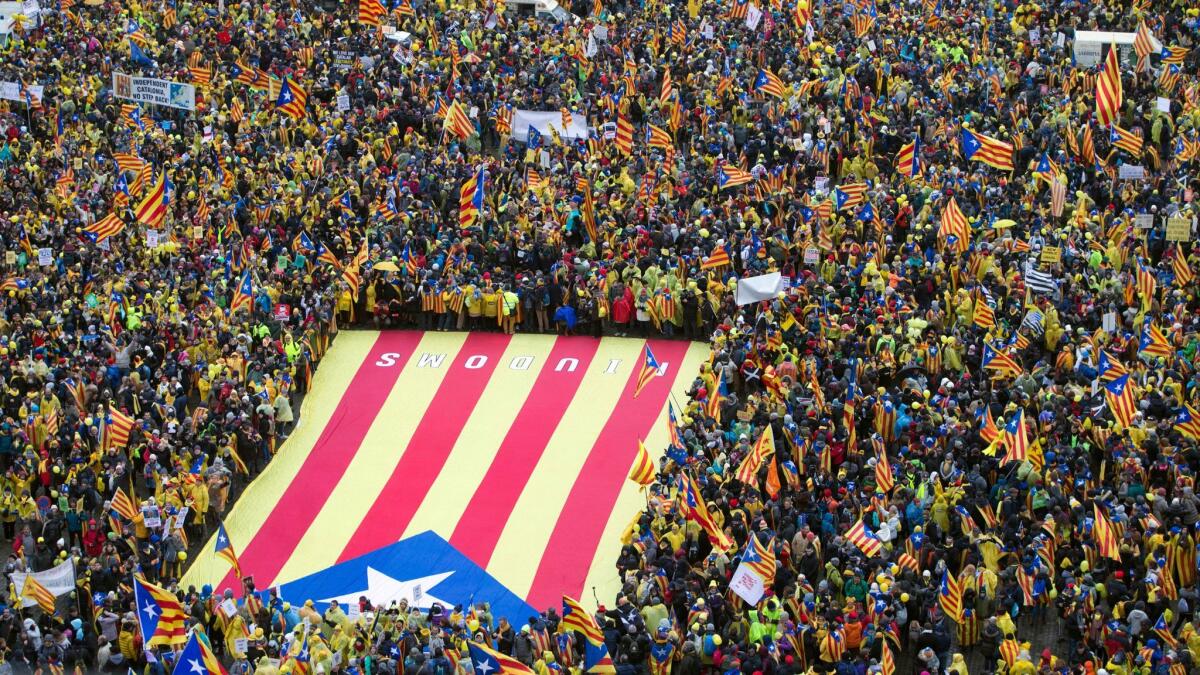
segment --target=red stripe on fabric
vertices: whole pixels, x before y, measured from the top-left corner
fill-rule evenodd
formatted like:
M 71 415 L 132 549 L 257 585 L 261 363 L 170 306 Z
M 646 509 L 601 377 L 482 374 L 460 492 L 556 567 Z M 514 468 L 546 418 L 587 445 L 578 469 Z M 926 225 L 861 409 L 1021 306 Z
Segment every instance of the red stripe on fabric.
M 674 341 L 651 341 L 651 348 L 660 363 L 670 362 L 667 374 L 654 379 L 636 400 L 633 396 L 641 365 L 640 359 L 635 363 L 618 403 L 595 442 L 571 490 L 546 547 L 526 600 L 534 607 L 557 607 L 563 594 L 579 597 L 598 545 L 637 450 L 637 440 L 646 437 L 661 412 L 670 390 L 681 368 L 690 343 Z
M 446 374 L 387 483 L 339 557 L 338 563 L 353 558 L 399 540 L 444 466 L 466 422 L 470 417 L 511 339 L 509 335 L 473 333 L 469 335 Z M 467 363 L 477 364 L 480 356 L 487 358 L 479 367 L 466 368 Z
M 365 358 L 296 476 L 276 502 L 274 508 L 239 559 L 241 569 L 248 575 L 253 575 L 259 588 L 268 587 L 287 561 L 345 472 L 405 366 L 420 342 L 423 333 L 407 331 L 381 333 Z M 237 583 L 231 570 L 217 588 L 230 587 Z M 376 366 L 384 354 L 396 354 L 391 366 Z
M 487 566 L 505 526 L 553 434 L 573 399 L 599 347 L 598 340 L 582 340 L 558 337 L 527 398 L 492 460 L 488 471 L 470 501 L 450 540 L 455 548 L 482 567 Z M 575 358 L 580 362 L 574 372 L 554 370 L 563 358 Z

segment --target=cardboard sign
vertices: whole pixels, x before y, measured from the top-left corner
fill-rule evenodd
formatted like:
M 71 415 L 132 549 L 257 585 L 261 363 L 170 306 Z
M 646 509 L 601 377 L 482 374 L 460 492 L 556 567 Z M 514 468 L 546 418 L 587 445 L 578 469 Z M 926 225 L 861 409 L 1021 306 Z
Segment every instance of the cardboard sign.
M 334 60 L 334 68 L 340 70 L 350 70 L 354 65 L 357 59 L 353 51 L 343 50 L 336 50 L 333 52 Z
M 283 303 L 277 303 L 273 309 L 273 315 L 276 320 L 283 322 L 287 321 L 290 316 L 290 305 Z
M 146 244 L 149 249 L 157 248 L 159 244 L 159 232 L 156 230 L 146 230 Z
M 1135 227 L 1139 229 L 1149 229 L 1153 227 L 1154 223 L 1154 218 L 1153 214 L 1137 214 L 1135 217 Z
M 204 236 L 204 230 L 203 226 L 199 225 L 195 225 L 192 229 L 192 239 L 202 239 Z
M 17 256 L 16 252 L 12 250 L 7 250 L 9 251 L 5 251 L 5 263 L 8 265 L 15 265 L 17 260 Z
M 1062 252 L 1061 247 L 1053 246 L 1046 246 L 1041 250 L 1040 262 L 1046 264 L 1055 264 L 1061 262 Z
M 804 252 L 804 263 L 810 265 L 814 265 L 818 263 L 820 258 L 820 252 L 818 248 L 814 247 L 807 247 Z
M 1162 112 L 1170 114 L 1171 109 L 1171 99 L 1163 97 L 1156 97 L 1156 110 Z
M 350 108 L 350 98 L 348 94 L 343 94 L 337 96 L 336 106 L 338 111 L 348 111 Z
M 1123 180 L 1137 180 L 1145 177 L 1145 169 L 1142 165 L 1122 164 L 1119 168 L 1118 177 Z
M 245 654 L 248 650 L 248 642 L 249 642 L 247 638 L 236 638 L 234 648 L 237 653 Z
M 231 618 L 236 615 L 238 610 L 236 603 L 232 598 L 227 598 L 218 606 L 221 611 L 227 618 Z
M 53 251 L 49 248 L 38 248 L 38 264 L 41 266 L 48 266 L 53 264 Z
M 1189 241 L 1191 237 L 1191 220 L 1184 217 L 1172 217 L 1167 219 L 1166 232 L 1166 240 L 1179 242 L 1184 241 Z

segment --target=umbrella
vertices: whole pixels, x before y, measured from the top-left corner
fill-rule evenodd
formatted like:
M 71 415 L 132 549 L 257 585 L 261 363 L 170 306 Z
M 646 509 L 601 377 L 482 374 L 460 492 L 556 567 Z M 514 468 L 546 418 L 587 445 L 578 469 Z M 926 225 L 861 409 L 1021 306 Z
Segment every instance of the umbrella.
M 373 264 L 373 269 L 377 271 L 383 271 L 398 272 L 399 270 L 396 264 L 390 261 L 384 261 Z
M 1010 219 L 1001 219 L 996 221 L 991 225 L 995 229 L 1000 229 L 1012 227 L 1016 224 L 1014 220 Z

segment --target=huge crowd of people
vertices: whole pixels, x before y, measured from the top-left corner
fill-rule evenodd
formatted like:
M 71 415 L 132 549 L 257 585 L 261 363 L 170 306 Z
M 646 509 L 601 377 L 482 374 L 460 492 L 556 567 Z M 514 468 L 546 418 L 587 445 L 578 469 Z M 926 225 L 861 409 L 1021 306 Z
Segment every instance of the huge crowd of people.
M 43 571 L 73 560 L 79 587 L 46 612 L 10 585 L 0 623 L 0 670 L 175 670 L 172 649 L 144 649 L 130 605 L 132 572 L 173 589 L 232 672 L 470 673 L 464 639 L 483 641 L 543 675 L 586 667 L 587 639 L 564 624 L 560 607 L 533 617 L 492 617 L 485 607 L 330 607 L 176 585 L 183 567 L 243 485 L 270 461 L 329 342 L 346 325 L 683 338 L 710 341 L 714 356 L 697 378 L 673 443 L 658 459 L 646 511 L 627 530 L 617 565 L 623 588 L 594 614 L 617 675 L 850 673 L 1191 673 L 1200 668 L 1198 564 L 1197 261 L 1193 248 L 1200 158 L 1200 8 L 1179 0 L 1034 3 L 1030 0 L 597 0 L 563 5 L 496 0 L 390 0 L 378 3 L 47 0 L 12 17 L 0 42 L 0 232 L 5 256 L 0 277 L 0 520 L 11 547 L 6 572 Z M 750 607 L 729 584 L 751 551 L 769 552 L 765 599 Z M 127 75 L 194 84 L 194 102 L 136 103 Z M 779 271 L 789 283 L 773 298 L 737 306 L 738 280 Z M 513 127 L 526 109 L 562 116 L 545 134 Z M 233 617 L 217 608 L 231 594 L 242 604 Z

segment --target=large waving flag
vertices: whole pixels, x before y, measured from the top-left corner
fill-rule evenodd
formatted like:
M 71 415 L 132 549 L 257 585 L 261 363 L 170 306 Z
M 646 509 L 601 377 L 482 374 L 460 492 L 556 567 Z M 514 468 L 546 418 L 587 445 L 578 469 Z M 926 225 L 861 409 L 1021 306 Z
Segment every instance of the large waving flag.
M 716 524 L 712 517 L 694 480 L 686 473 L 681 473 L 679 480 L 679 488 L 688 519 L 696 521 L 704 530 L 715 547 L 723 551 L 727 550 L 732 547 L 733 543 Z
M 1177 243 L 1176 245 L 1175 254 L 1172 258 L 1172 269 L 1174 276 L 1174 282 L 1177 286 L 1184 287 L 1190 284 L 1195 277 L 1188 263 L 1186 255 L 1183 250 L 1182 245 Z
M 288 77 L 285 77 L 280 85 L 279 94 L 276 100 L 276 109 L 294 119 L 301 119 L 305 118 L 308 94 L 306 90 Z
M 969 160 L 978 161 L 1003 171 L 1011 171 L 1015 169 L 1013 158 L 1014 148 L 1012 144 L 1004 142 L 979 132 L 974 132 L 965 128 L 962 131 L 962 146 L 965 157 Z
M 443 125 L 443 136 L 452 135 L 456 137 L 460 140 L 464 140 L 475 134 L 475 127 L 457 100 L 454 100 L 447 109 Z
M 118 487 L 110 503 L 111 507 L 120 515 L 130 521 L 134 520 L 139 513 L 138 509 L 122 488 Z
M 754 446 L 737 468 L 735 477 L 744 484 L 754 487 L 758 487 L 757 475 L 764 462 L 773 457 L 777 451 L 771 425 L 767 425 Z
M 100 243 L 115 235 L 119 234 L 125 227 L 125 223 L 114 213 L 110 213 L 96 222 L 84 227 L 84 233 L 86 237 L 94 243 Z
M 1093 540 L 1100 555 L 1106 558 L 1121 561 L 1119 544 L 1112 524 L 1100 508 L 1099 504 L 1094 503 L 1094 518 L 1092 534 Z
M 463 184 L 460 190 L 460 208 L 459 212 L 460 228 L 466 228 L 472 226 L 479 218 L 483 208 L 484 199 L 485 179 L 484 169 L 480 168 L 475 174 Z
M 1017 377 L 1025 371 L 1016 360 L 1005 352 L 996 348 L 989 343 L 985 343 L 981 361 L 981 365 L 986 370 L 994 370 L 999 377 Z
M 130 39 L 129 43 L 130 51 L 130 59 L 135 65 L 154 66 L 154 61 L 146 55 L 145 51 L 134 41 Z
M 754 179 L 753 175 L 735 166 L 728 164 L 724 164 L 717 167 L 716 172 L 716 176 L 719 189 L 725 189 L 740 186 L 752 182 Z
M 1127 373 L 1128 371 L 1122 363 L 1113 356 L 1106 350 L 1101 350 L 1098 366 L 1098 379 L 1102 382 L 1110 382 Z
M 653 379 L 657 374 L 660 367 L 651 350 L 649 344 L 645 344 L 644 353 L 643 364 L 639 373 L 634 395 L 635 399 Z
M 949 575 L 948 569 L 945 569 L 938 590 L 938 597 L 941 608 L 949 617 L 956 621 L 961 621 L 962 615 L 962 598 L 963 590 L 961 584 L 954 578 Z
M 627 156 L 632 153 L 633 145 L 633 128 L 632 123 L 627 114 L 618 114 L 616 122 L 616 135 L 614 142 L 620 153 Z
M 1006 452 L 1004 463 L 1025 461 L 1029 456 L 1029 444 L 1024 409 L 1020 407 L 1015 414 L 1011 415 L 1005 426 L 1004 437 Z
M 713 250 L 710 255 L 701 262 L 700 269 L 705 270 L 715 269 L 731 265 L 731 259 L 728 252 L 724 246 L 717 245 Z
M 1129 427 L 1132 423 L 1136 408 L 1132 389 L 1129 383 L 1130 374 L 1125 374 L 1105 385 L 1105 400 L 1120 428 Z
M 971 242 L 971 230 L 967 218 L 958 205 L 953 195 L 943 208 L 940 221 L 939 235 L 954 252 L 964 252 L 968 249 Z
M 187 640 L 187 615 L 176 596 L 169 591 L 135 576 L 133 580 L 134 597 L 139 625 L 143 642 L 148 647 L 183 645 Z
M 638 444 L 638 451 L 628 478 L 639 485 L 645 487 L 653 483 L 657 472 L 655 465 L 643 443 L 639 439 Z
M 1175 429 L 1185 436 L 1193 439 L 1200 440 L 1200 413 L 1190 405 L 1185 403 L 1175 418 Z
M 786 88 L 782 80 L 769 69 L 760 69 L 754 83 L 754 90 L 760 92 L 779 98 L 784 98 L 786 94 Z
M 243 576 L 237 556 L 234 548 L 223 523 L 219 523 L 218 531 L 215 541 L 215 551 L 216 555 L 229 562 L 232 567 L 235 574 L 239 580 L 243 578 Z
M 1061 177 L 1061 171 L 1056 163 L 1052 161 L 1047 153 L 1043 152 L 1033 173 L 1035 178 L 1050 183 L 1056 178 Z
M 869 557 L 874 557 L 879 555 L 882 549 L 882 542 L 866 525 L 864 521 L 860 518 L 845 534 L 846 539 L 857 546 L 863 554 Z
M 110 409 L 103 421 L 103 442 L 106 447 L 124 447 L 128 445 L 129 439 L 134 423 L 133 418 L 116 409 Z
M 1174 350 L 1170 343 L 1163 334 L 1160 328 L 1147 318 L 1145 322 L 1143 331 L 1139 345 L 1139 354 L 1169 358 L 1174 357 Z
M 252 310 L 254 293 L 252 276 L 250 270 L 246 270 L 234 291 L 229 307 L 230 314 L 232 314 L 244 309 L 248 311 Z
M 1118 119 L 1123 97 L 1120 68 L 1116 44 L 1111 44 L 1100 72 L 1096 78 L 1095 90 L 1096 108 L 1096 117 L 1100 124 L 1106 126 L 1114 124 Z
M 870 186 L 864 182 L 857 183 L 849 183 L 836 186 L 833 195 L 836 205 L 836 209 L 840 211 L 854 208 L 866 202 L 866 193 Z
M 608 652 L 604 642 L 595 643 L 588 639 L 585 644 L 584 672 L 596 675 L 615 675 L 616 669 Z
M 226 671 L 210 648 L 199 636 L 199 632 L 193 632 L 184 649 L 176 656 L 177 671 L 189 675 L 228 675 Z
M 158 182 L 152 187 L 139 205 L 135 213 L 137 220 L 150 229 L 156 229 L 160 227 L 165 217 L 170 200 L 170 191 L 171 187 L 164 170 L 160 175 Z
M 381 17 L 387 14 L 380 0 L 359 0 L 358 5 L 357 20 L 361 24 L 378 28 L 381 24 Z
M 896 159 L 896 172 L 906 179 L 911 179 L 919 177 L 922 171 L 920 155 L 920 141 L 919 137 L 901 147 Z
M 578 601 L 566 595 L 562 595 L 563 611 L 561 625 L 569 629 L 580 632 L 591 642 L 603 644 L 604 640 L 604 635 L 595 619 L 585 611 Z
M 470 659 L 476 675 L 533 675 L 533 671 L 518 660 L 503 654 L 479 643 L 468 641 Z
M 1134 41 L 1134 49 L 1138 58 L 1136 68 L 1139 72 L 1144 70 L 1148 64 L 1148 57 L 1156 51 L 1157 42 L 1149 30 L 1144 20 L 1139 22 Z
M 1132 132 L 1122 128 L 1114 123 L 1110 127 L 1110 141 L 1112 145 L 1128 152 L 1136 158 L 1141 156 L 1144 142 L 1143 138 Z

